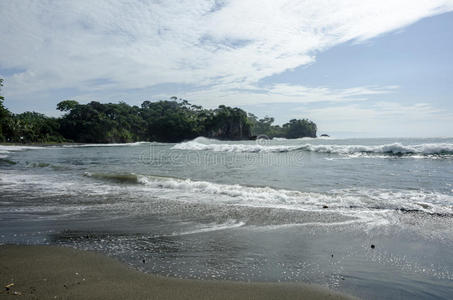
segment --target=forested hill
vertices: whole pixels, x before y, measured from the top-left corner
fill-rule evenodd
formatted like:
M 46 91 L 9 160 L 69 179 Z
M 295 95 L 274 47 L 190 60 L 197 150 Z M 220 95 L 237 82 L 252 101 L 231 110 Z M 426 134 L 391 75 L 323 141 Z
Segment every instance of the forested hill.
M 252 114 L 247 114 L 244 110 L 221 105 L 215 109 L 206 109 L 175 97 L 168 101 L 159 101 L 155 102 L 145 101 L 140 106 L 131 106 L 123 102 L 115 104 L 110 102 L 105 104 L 93 101 L 87 104 L 81 104 L 73 100 L 66 100 L 58 103 L 57 109 L 65 113 L 61 118 L 53 118 L 34 112 L 27 112 L 19 114 L 13 114 L 3 106 L 3 96 L 0 100 L 0 141 L 4 142 L 25 143 L 69 142 L 90 143 L 115 143 L 143 141 L 178 142 L 195 138 L 199 136 L 228 140 L 250 139 L 262 134 L 272 137 L 298 138 L 307 136 L 316 138 L 316 124 L 308 120 L 292 120 L 282 126 L 272 125 L 274 119 L 267 117 L 261 120 Z

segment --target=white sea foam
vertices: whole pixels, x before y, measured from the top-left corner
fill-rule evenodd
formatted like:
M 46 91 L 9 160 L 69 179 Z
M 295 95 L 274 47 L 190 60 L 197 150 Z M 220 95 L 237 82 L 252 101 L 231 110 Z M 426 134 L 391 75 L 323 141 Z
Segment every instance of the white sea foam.
M 64 145 L 61 147 L 68 148 L 74 148 L 93 147 L 112 147 L 131 146 L 136 146 L 146 144 L 151 144 L 154 142 L 146 142 L 142 141 L 144 142 L 123 143 L 106 143 L 98 144 L 100 143 L 92 144 L 80 144 L 68 145 Z M 159 144 L 161 143 L 157 143 L 155 144 Z
M 298 149 L 308 151 L 326 153 L 350 154 L 359 153 L 393 154 L 396 155 L 419 154 L 425 155 L 446 154 L 453 154 L 453 144 L 447 143 L 436 143 L 412 145 L 403 145 L 400 143 L 395 143 L 391 144 L 388 144 L 372 146 L 358 145 L 315 145 L 309 144 L 303 145 Z
M 25 146 L 7 145 L 0 145 L 0 158 L 5 158 L 7 157 L 9 153 L 14 152 L 27 150 L 40 149 L 45 149 L 45 147 L 33 146 Z
M 453 144 L 449 143 L 435 143 L 412 145 L 405 145 L 398 143 L 369 146 L 363 145 L 316 144 L 284 145 L 261 145 L 260 143 L 252 144 L 234 143 L 236 144 L 212 142 L 212 140 L 198 138 L 192 141 L 177 144 L 171 149 L 184 150 L 226 152 L 279 152 L 302 151 L 322 153 L 329 153 L 345 155 L 358 154 L 374 154 L 397 155 L 453 155 Z
M 398 222 L 395 218 L 401 213 L 424 213 L 434 215 L 446 215 L 453 216 L 453 196 L 441 193 L 418 190 L 360 189 L 342 189 L 323 192 L 307 192 L 267 187 L 246 186 L 235 184 L 225 184 L 187 179 L 129 174 L 127 184 L 119 184 L 110 178 L 122 178 L 126 175 L 107 174 L 105 178 L 99 174 L 94 175 L 86 173 L 87 178 L 93 177 L 93 181 L 87 180 L 74 181 L 73 178 L 47 178 L 42 176 L 25 174 L 14 174 L 10 172 L 0 176 L 0 181 L 4 190 L 17 191 L 34 191 L 38 197 L 44 197 L 48 195 L 73 195 L 78 197 L 69 199 L 68 206 L 61 206 L 62 211 L 103 210 L 119 210 L 126 214 L 129 210 L 134 213 L 139 213 L 146 207 L 147 199 L 160 199 L 168 202 L 169 209 L 177 203 L 199 205 L 219 205 L 228 211 L 231 207 L 232 212 L 243 207 L 248 210 L 275 209 L 313 213 L 319 216 L 312 220 L 307 220 L 307 224 L 315 226 L 324 214 L 334 214 L 343 216 L 348 219 L 332 219 L 328 221 L 344 225 L 357 222 L 375 225 L 379 225 Z M 99 202 L 91 203 L 91 196 L 104 197 L 111 194 L 116 196 L 125 194 L 127 199 L 137 199 L 110 203 Z M 51 205 L 53 210 L 54 202 L 47 204 L 42 202 L 42 206 Z M 71 199 L 79 199 L 79 207 Z M 243 226 L 238 224 L 226 224 L 226 226 Z M 7 207 L 8 212 L 15 207 Z
M 210 232 L 215 231 L 225 230 L 237 228 L 241 227 L 245 225 L 245 222 L 239 222 L 235 220 L 230 220 L 230 221 L 223 223 L 219 224 L 215 223 L 206 224 L 197 226 L 197 228 L 192 230 L 185 231 L 179 232 L 175 232 L 166 236 L 179 236 L 195 234 Z
M 325 193 L 305 192 L 265 187 L 253 187 L 238 185 L 221 184 L 203 181 L 193 181 L 189 179 L 164 178 L 160 177 L 139 176 L 139 181 L 149 188 L 160 189 L 162 194 L 166 189 L 174 195 L 190 194 L 190 197 L 185 197 L 186 201 L 206 201 L 211 203 L 262 208 L 274 208 L 318 212 L 335 212 L 346 216 L 358 218 L 360 221 L 381 223 L 390 213 L 399 212 L 424 212 L 430 214 L 453 214 L 453 196 L 431 192 L 404 190 L 396 191 L 381 189 L 345 189 L 332 191 Z M 328 210 L 322 207 L 328 205 Z
M 194 140 L 177 144 L 172 147 L 172 149 L 179 150 L 211 151 L 220 152 L 286 152 L 296 150 L 298 149 L 298 146 L 275 145 L 262 145 L 258 142 L 254 144 L 228 143 L 223 143 L 218 141 L 200 137 Z

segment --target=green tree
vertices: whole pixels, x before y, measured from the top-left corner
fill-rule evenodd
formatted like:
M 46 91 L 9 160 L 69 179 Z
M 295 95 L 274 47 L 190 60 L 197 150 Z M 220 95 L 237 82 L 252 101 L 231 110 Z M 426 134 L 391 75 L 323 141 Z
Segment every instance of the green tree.
M 316 137 L 317 127 L 315 123 L 307 119 L 301 119 L 299 120 L 293 119 L 288 123 L 284 124 L 283 127 L 287 129 L 286 137 L 289 138 L 312 137 Z
M 65 141 L 59 132 L 59 121 L 55 118 L 51 118 L 39 113 L 33 112 L 24 112 L 24 113 L 11 116 L 8 121 L 8 125 L 6 130 L 8 141 L 12 142 L 29 143 L 35 143 L 60 142 Z
M 0 94 L 0 142 L 7 140 L 4 134 L 7 130 L 8 123 L 11 116 L 11 114 L 8 109 L 4 106 L 4 102 L 5 98 Z M 0 93 L 1 91 L 2 86 L 3 88 L 3 82 L 4 82 L 3 78 L 0 78 Z
M 59 110 L 65 112 L 70 111 L 75 108 L 75 107 L 80 104 L 77 101 L 73 100 L 63 100 L 57 104 L 57 110 Z

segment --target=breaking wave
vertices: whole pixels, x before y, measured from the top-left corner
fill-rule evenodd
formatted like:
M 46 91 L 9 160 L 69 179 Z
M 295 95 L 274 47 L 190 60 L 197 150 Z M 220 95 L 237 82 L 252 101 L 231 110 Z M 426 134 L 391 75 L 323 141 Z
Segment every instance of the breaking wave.
M 246 144 L 212 143 L 212 139 L 198 138 L 192 141 L 177 144 L 171 149 L 182 150 L 204 151 L 227 152 L 267 152 L 271 153 L 276 152 L 304 151 L 311 152 L 335 154 L 345 155 L 358 154 L 366 154 L 370 155 L 377 154 L 392 156 L 404 156 L 421 155 L 425 156 L 432 155 L 453 155 L 453 144 L 449 143 L 439 143 L 408 145 L 404 145 L 400 143 L 396 143 L 372 146 L 358 145 L 320 144 L 322 145 L 313 144 L 289 145 L 274 145 Z
M 73 176 L 59 178 L 25 174 L 16 174 L 9 172 L 4 176 L 0 176 L 0 183 L 5 192 L 14 193 L 21 191 L 34 190 L 37 196 L 47 199 L 38 206 L 24 207 L 26 213 L 34 213 L 34 209 L 49 210 L 55 215 L 72 213 L 77 214 L 93 211 L 119 211 L 123 214 L 145 214 L 150 211 L 165 215 L 170 214 L 200 217 L 200 213 L 221 226 L 215 230 L 244 225 L 266 225 L 303 224 L 313 226 L 333 224 L 346 225 L 354 223 L 373 225 L 397 224 L 400 217 L 414 215 L 448 218 L 453 218 L 453 195 L 421 190 L 364 188 L 330 190 L 323 192 L 314 192 L 291 190 L 274 187 L 218 183 L 177 178 L 145 175 L 130 173 L 84 173 L 85 180 L 75 181 Z M 0 211 L 15 212 L 22 207 L 0 206 Z M 227 220 L 236 220 L 230 225 Z M 56 202 L 51 199 L 63 199 Z M 195 228 L 202 231 L 206 228 Z
M 412 155 L 416 154 L 421 155 L 453 155 L 453 144 L 445 143 L 420 144 L 416 145 L 404 145 L 400 143 L 394 143 L 392 144 L 387 144 L 374 146 L 354 145 L 315 145 L 307 144 L 300 147 L 301 150 L 324 153 L 351 154 L 359 153 L 370 154 L 406 155 Z
M 278 209 L 322 213 L 336 213 L 348 217 L 356 219 L 361 222 L 373 222 L 387 220 L 389 213 L 422 213 L 437 216 L 453 216 L 453 196 L 438 193 L 412 190 L 403 190 L 395 191 L 383 189 L 347 189 L 335 190 L 323 193 L 317 192 L 306 192 L 268 187 L 247 186 L 236 184 L 225 184 L 168 177 L 138 175 L 133 174 L 89 174 L 88 176 L 113 182 L 138 184 L 151 195 L 168 199 L 184 199 L 184 201 L 200 204 L 228 205 L 233 207 Z
M 131 146 L 136 146 L 146 144 L 159 144 L 161 143 L 147 142 L 134 142 L 132 143 L 108 143 L 98 144 L 100 143 L 94 144 L 80 144 L 68 145 L 64 145 L 61 147 L 66 148 L 75 148 L 94 147 L 112 147 Z
M 84 175 L 85 176 L 103 180 L 115 182 L 120 183 L 131 184 L 135 184 L 139 183 L 139 178 L 136 174 L 130 173 L 122 173 L 118 174 L 112 173 L 114 174 L 104 173 L 95 173 L 85 172 Z
M 45 149 L 44 147 L 34 146 L 25 146 L 7 145 L 0 145 L 0 158 L 4 159 L 4 158 L 8 157 L 8 154 L 12 152 L 22 151 L 26 150 L 39 149 Z

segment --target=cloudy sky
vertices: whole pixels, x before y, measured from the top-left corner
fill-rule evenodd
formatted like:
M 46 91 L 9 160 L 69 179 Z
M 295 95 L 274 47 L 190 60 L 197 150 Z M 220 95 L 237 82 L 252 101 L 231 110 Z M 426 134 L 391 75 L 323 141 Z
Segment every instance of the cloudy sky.
M 0 0 L 0 77 L 5 79 L 4 95 L 6 99 L 5 105 L 14 112 L 32 110 L 57 116 L 56 103 L 64 99 L 75 99 L 83 103 L 93 100 L 104 102 L 124 101 L 138 106 L 144 100 L 168 99 L 172 96 L 182 97 L 193 103 L 212 108 L 222 104 L 241 107 L 260 116 L 272 115 L 279 124 L 293 118 L 310 118 L 317 123 L 320 132 L 340 136 L 453 136 L 453 0 L 281 0 L 217 0 L 114 1 L 100 0 L 56 1 Z

